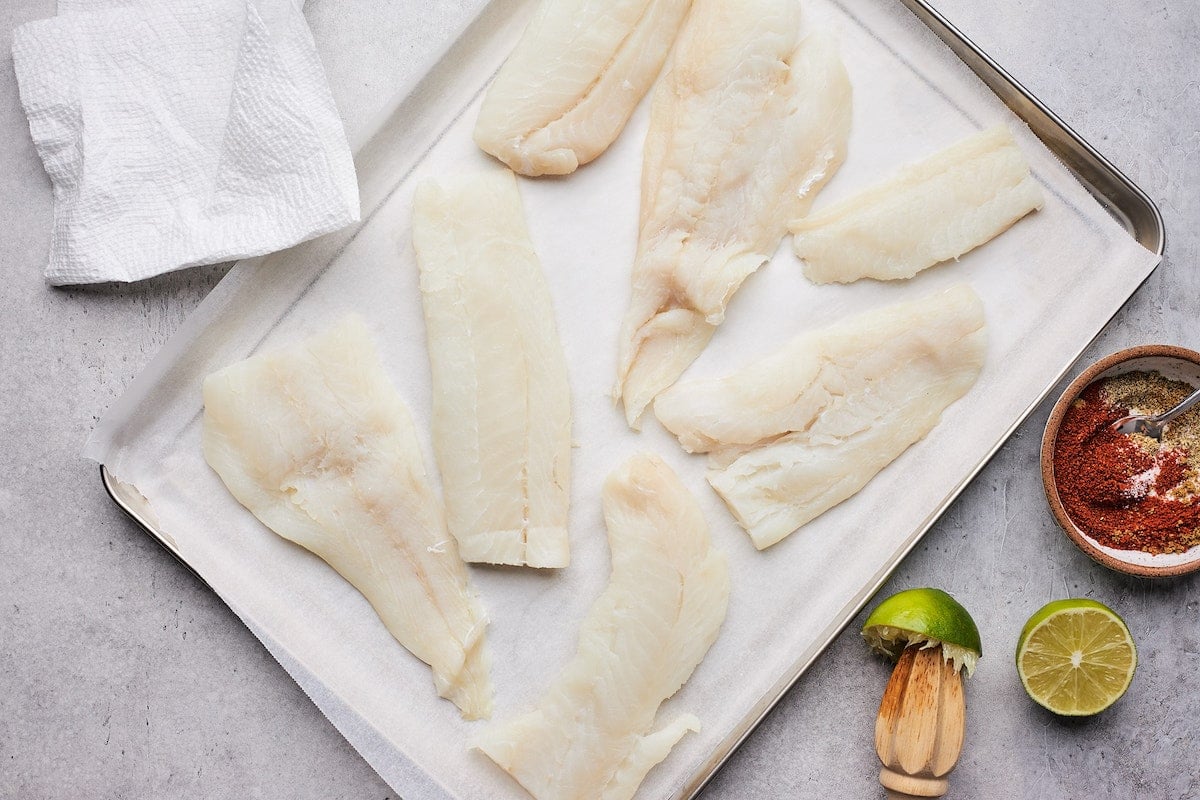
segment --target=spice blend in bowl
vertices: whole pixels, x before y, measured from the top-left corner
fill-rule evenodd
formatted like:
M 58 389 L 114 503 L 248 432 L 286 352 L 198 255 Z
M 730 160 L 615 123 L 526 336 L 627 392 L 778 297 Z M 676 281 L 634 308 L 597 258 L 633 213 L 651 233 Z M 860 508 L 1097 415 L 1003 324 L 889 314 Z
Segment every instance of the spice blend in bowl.
M 1112 424 L 1128 415 L 1157 415 L 1171 409 L 1194 391 L 1193 385 L 1168 379 L 1158 372 L 1136 371 L 1095 381 L 1069 406 L 1059 429 L 1054 449 L 1055 477 L 1060 499 L 1070 519 L 1100 544 L 1114 549 L 1139 550 L 1154 554 L 1183 553 L 1200 542 L 1200 408 L 1184 413 L 1166 427 L 1161 442 L 1145 435 L 1117 433 Z
M 1051 511 L 1069 539 L 1093 559 L 1114 570 L 1146 577 L 1168 577 L 1200 570 L 1200 409 L 1181 415 L 1167 425 L 1160 442 L 1140 434 L 1121 434 L 1112 429 L 1112 423 L 1126 416 L 1158 414 L 1170 409 L 1200 384 L 1200 353 L 1173 346 L 1151 345 L 1131 348 L 1103 358 L 1080 374 L 1064 392 L 1052 410 L 1042 442 L 1041 467 L 1043 483 Z

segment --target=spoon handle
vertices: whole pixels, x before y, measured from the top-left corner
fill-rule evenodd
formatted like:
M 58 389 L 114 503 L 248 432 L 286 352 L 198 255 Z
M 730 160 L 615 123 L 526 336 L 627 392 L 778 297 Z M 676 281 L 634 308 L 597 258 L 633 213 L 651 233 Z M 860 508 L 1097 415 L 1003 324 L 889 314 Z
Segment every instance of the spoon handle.
M 1158 422 L 1163 423 L 1167 422 L 1186 412 L 1200 402 L 1200 389 L 1198 389 L 1173 408 L 1159 415 L 1155 418 Z

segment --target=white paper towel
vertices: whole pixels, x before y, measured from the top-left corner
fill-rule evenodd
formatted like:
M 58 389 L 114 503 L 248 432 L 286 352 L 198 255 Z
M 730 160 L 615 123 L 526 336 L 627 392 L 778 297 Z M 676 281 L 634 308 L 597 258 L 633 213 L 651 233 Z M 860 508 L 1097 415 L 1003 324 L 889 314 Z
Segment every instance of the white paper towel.
M 572 566 L 557 571 L 470 569 L 488 614 L 498 719 L 527 710 L 573 653 L 580 621 L 609 578 L 609 557 L 598 493 L 606 474 L 634 451 L 654 450 L 676 469 L 703 507 L 715 543 L 729 561 L 733 583 L 729 614 L 718 641 L 682 690 L 659 713 L 663 720 L 685 710 L 701 716 L 704 730 L 688 736 L 647 777 L 638 798 L 678 798 L 778 680 L 825 642 L 839 616 L 859 602 L 901 552 L 1153 268 L 1159 258 L 1136 244 L 1054 158 L 945 46 L 894 0 L 808 0 L 808 25 L 835 28 L 856 94 L 848 161 L 818 199 L 820 206 L 844 199 L 892 170 L 982 128 L 1002 122 L 1012 127 L 1046 196 L 1046 206 L 982 248 L 907 281 L 816 287 L 805 280 L 788 243 L 739 291 L 720 330 L 688 376 L 717 376 L 845 314 L 919 296 L 964 280 L 982 295 L 990 327 L 988 362 L 979 382 L 934 431 L 849 500 L 766 552 L 757 552 L 704 480 L 705 458 L 686 455 L 653 418 L 635 435 L 609 399 L 636 238 L 642 144 L 649 121 L 645 102 L 609 152 L 565 180 L 521 180 L 520 187 L 533 240 L 544 268 L 570 367 L 575 440 L 570 526 Z M 393 641 L 361 595 L 318 559 L 267 530 L 233 500 L 200 456 L 201 382 L 205 374 L 246 356 L 310 334 L 353 310 L 375 329 L 385 366 L 408 404 L 428 449 L 431 387 L 419 290 L 409 231 L 413 185 L 423 177 L 495 166 L 470 139 L 481 91 L 518 38 L 534 0 L 495 0 L 465 38 L 394 113 L 358 156 L 366 219 L 361 225 L 232 270 L 101 422 L 86 452 L 146 495 L 162 528 L 361 754 L 407 800 L 529 800 L 520 787 L 468 744 L 482 723 L 465 723 L 451 704 L 435 696 L 428 668 Z M 351 56 L 358 31 L 322 46 Z M 987 568 L 947 559 L 947 570 Z
M 359 219 L 358 187 L 351 155 L 309 31 L 295 0 L 60 0 L 59 17 L 30 23 L 15 30 L 13 52 L 21 96 L 35 144 L 54 185 L 55 215 L 46 279 L 55 285 L 138 280 L 175 269 L 273 252 L 344 226 Z

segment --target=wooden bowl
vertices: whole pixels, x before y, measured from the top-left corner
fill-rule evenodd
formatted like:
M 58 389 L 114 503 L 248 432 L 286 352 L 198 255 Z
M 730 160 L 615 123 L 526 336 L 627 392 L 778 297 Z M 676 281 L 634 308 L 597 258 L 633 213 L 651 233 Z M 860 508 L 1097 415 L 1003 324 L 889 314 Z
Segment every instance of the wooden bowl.
M 1070 384 L 1053 407 L 1043 436 L 1041 448 L 1041 471 L 1045 493 L 1054 517 L 1072 542 L 1094 560 L 1111 569 L 1131 575 L 1156 578 L 1183 575 L 1200 569 L 1200 544 L 1185 552 L 1156 555 L 1137 550 L 1119 550 L 1102 545 L 1082 531 L 1069 517 L 1060 499 L 1055 482 L 1054 463 L 1055 444 L 1060 426 L 1068 408 L 1090 384 L 1098 380 L 1134 371 L 1156 371 L 1168 378 L 1200 387 L 1200 353 L 1180 347 L 1163 345 L 1145 345 L 1122 350 L 1100 360 L 1084 371 Z

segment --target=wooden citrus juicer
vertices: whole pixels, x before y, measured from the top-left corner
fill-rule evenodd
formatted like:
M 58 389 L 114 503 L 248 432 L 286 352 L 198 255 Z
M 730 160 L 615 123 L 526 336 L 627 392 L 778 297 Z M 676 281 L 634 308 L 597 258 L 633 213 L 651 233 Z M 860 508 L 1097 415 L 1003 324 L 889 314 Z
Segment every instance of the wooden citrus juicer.
M 953 770 L 961 752 L 965 730 L 964 669 L 969 674 L 981 653 L 978 629 L 965 609 L 941 589 L 910 589 L 884 600 L 868 618 L 861 632 L 872 649 L 897 660 L 884 693 L 875 724 L 875 747 L 883 766 L 879 778 L 890 800 L 939 797 L 948 791 L 947 775 Z
M 882 764 L 880 779 L 890 800 L 944 796 L 948 788 L 947 776 L 955 766 L 961 752 L 965 729 L 965 704 L 962 678 L 954 663 L 943 657 L 941 645 L 923 649 L 918 644 L 906 647 L 898 660 L 884 693 L 875 724 L 875 747 Z

